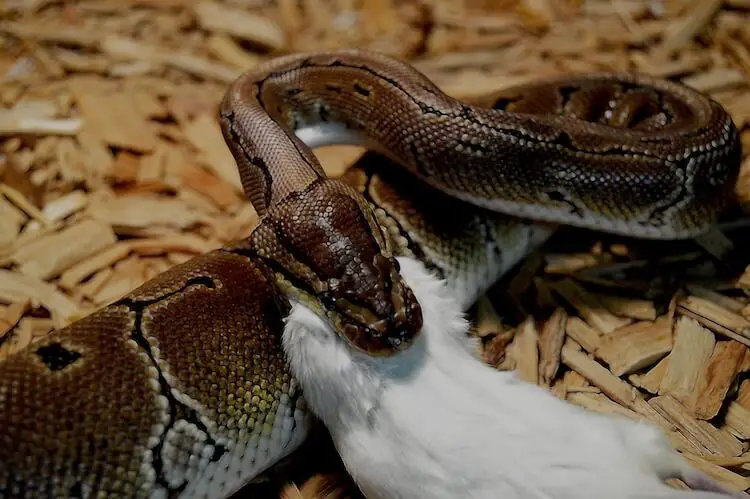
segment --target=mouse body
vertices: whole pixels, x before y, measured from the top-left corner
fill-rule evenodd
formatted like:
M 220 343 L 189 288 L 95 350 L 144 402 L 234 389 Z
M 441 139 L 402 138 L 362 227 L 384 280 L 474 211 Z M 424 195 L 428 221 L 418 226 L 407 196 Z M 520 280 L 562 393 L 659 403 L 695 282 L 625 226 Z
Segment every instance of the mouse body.
M 421 335 L 410 348 L 390 357 L 371 357 L 348 346 L 326 323 L 303 305 L 294 304 L 285 326 L 283 345 L 293 370 L 314 413 L 324 422 L 350 475 L 368 499 L 482 499 L 489 498 L 516 499 L 724 499 L 741 496 L 723 489 L 707 476 L 691 467 L 670 445 L 661 430 L 648 423 L 594 413 L 559 399 L 543 388 L 520 380 L 514 372 L 500 372 L 479 360 L 463 311 L 442 282 L 414 258 L 400 257 L 401 272 L 422 306 L 424 321 Z M 697 491 L 682 491 L 664 484 L 667 478 L 680 478 Z

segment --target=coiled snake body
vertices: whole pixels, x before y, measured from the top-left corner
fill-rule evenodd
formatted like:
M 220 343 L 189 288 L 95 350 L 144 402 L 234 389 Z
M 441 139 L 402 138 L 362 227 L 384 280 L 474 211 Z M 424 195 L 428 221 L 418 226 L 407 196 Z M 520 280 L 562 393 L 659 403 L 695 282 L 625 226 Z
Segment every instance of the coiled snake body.
M 227 91 L 219 116 L 225 139 L 239 167 L 244 189 L 262 219 L 248 239 L 178 265 L 105 308 L 45 338 L 0 365 L 0 496 L 222 497 L 228 495 L 300 446 L 313 422 L 279 345 L 290 299 L 301 301 L 327 320 L 350 344 L 373 355 L 390 355 L 408 347 L 423 323 L 419 304 L 399 275 L 396 255 L 414 255 L 441 273 L 465 308 L 499 276 L 552 233 L 551 221 L 641 237 L 683 239 L 708 229 L 730 197 L 741 159 L 738 133 L 726 112 L 716 103 L 683 86 L 642 76 L 606 74 L 566 77 L 503 91 L 471 106 L 449 98 L 410 66 L 371 52 L 341 51 L 280 57 L 240 77 Z M 371 155 L 339 180 L 327 179 L 309 147 L 326 143 L 359 143 L 389 156 L 395 163 Z

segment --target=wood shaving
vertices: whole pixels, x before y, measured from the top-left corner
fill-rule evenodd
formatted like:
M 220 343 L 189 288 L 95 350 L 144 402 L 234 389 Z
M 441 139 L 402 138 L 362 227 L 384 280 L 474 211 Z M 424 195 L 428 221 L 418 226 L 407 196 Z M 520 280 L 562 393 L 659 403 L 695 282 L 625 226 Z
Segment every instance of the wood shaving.
M 330 0 L 202 0 L 123 0 L 89 1 L 9 0 L 0 4 L 0 289 L 0 362 L 56 329 L 124 295 L 149 278 L 193 256 L 246 236 L 257 223 L 257 215 L 245 200 L 237 169 L 216 120 L 218 105 L 229 82 L 271 57 L 295 51 L 353 47 L 380 51 L 410 61 L 450 95 L 470 101 L 509 86 L 570 72 L 636 70 L 686 83 L 725 105 L 740 130 L 745 157 L 736 190 L 736 217 L 721 221 L 719 237 L 662 245 L 563 228 L 542 250 L 529 256 L 472 309 L 473 331 L 481 348 L 478 357 L 498 369 L 516 369 L 524 379 L 549 389 L 554 395 L 592 411 L 651 421 L 664 430 L 671 443 L 691 462 L 729 488 L 742 491 L 750 489 L 750 353 L 750 262 L 745 251 L 750 233 L 750 37 L 748 0 L 651 2 L 635 0 L 503 0 L 494 2 L 431 0 L 417 2 Z M 280 476 L 264 497 L 307 498 L 360 497 L 329 445 L 324 457 L 319 446 L 298 459 L 302 474 Z M 337 177 L 363 153 L 362 148 L 331 146 L 316 151 L 328 174 Z M 237 495 L 254 495 L 253 485 Z

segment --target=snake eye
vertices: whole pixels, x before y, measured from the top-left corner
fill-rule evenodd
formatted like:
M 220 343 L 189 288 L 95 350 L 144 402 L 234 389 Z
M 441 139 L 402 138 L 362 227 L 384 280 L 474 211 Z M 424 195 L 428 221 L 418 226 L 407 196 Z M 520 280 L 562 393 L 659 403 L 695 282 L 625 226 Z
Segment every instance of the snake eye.
M 400 267 L 400 262 L 399 264 L 398 260 L 394 259 L 393 262 L 394 267 L 397 272 L 400 272 L 401 268 Z

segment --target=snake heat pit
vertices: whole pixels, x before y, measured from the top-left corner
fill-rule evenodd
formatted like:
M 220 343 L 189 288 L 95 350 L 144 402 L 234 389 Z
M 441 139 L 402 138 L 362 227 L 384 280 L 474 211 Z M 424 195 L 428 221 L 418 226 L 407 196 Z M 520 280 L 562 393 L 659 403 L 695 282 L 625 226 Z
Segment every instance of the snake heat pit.
M 661 239 L 694 237 L 710 228 L 731 196 L 741 157 L 738 131 L 720 105 L 681 85 L 632 74 L 600 74 L 564 77 L 509 89 L 469 105 L 450 98 L 410 66 L 375 53 L 340 51 L 279 57 L 241 76 L 228 90 L 219 110 L 222 132 L 238 166 L 246 194 L 262 219 L 247 239 L 176 266 L 103 309 L 51 334 L 0 365 L 0 493 L 4 497 L 226 497 L 292 452 L 305 440 L 314 421 L 281 349 L 281 337 L 291 301 L 305 303 L 355 348 L 382 357 L 402 351 L 419 334 L 423 319 L 420 305 L 400 274 L 396 257 L 414 256 L 445 279 L 457 302 L 466 310 L 498 277 L 545 240 L 559 223 L 632 236 Z M 339 179 L 327 179 L 310 147 L 335 143 L 362 144 L 392 159 L 370 155 Z

